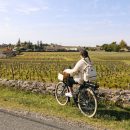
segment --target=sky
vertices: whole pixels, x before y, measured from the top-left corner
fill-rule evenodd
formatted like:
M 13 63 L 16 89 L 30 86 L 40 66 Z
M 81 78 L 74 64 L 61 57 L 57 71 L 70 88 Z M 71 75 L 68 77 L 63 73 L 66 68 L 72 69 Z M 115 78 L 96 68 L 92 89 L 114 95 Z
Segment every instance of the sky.
M 84 46 L 92 46 L 101 45 L 105 43 L 110 43 L 114 41 L 118 43 L 123 39 L 130 46 L 130 0 L 0 0 L 0 43 L 16 43 L 20 37 L 20 41 L 31 41 L 35 43 L 39 40 L 41 40 L 45 43 L 55 43 L 63 45 Z

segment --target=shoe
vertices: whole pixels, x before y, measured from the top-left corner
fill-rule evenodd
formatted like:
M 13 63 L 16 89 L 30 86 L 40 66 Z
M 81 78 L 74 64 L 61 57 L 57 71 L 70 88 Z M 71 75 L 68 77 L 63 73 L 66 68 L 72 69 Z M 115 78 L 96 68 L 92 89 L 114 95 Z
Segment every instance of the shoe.
M 65 92 L 65 96 L 69 97 L 73 97 L 72 93 L 71 92 L 67 92 L 66 94 Z

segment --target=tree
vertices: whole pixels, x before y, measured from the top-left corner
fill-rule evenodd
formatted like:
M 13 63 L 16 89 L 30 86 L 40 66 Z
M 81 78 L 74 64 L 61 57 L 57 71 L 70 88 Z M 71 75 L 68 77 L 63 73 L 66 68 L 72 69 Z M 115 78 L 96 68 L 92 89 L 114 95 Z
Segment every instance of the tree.
M 127 43 L 123 40 L 121 40 L 119 44 L 119 46 L 122 50 L 124 48 L 128 48 Z
M 21 44 L 20 37 L 17 43 L 16 42 L 16 47 L 21 47 Z
M 102 47 L 103 50 L 107 51 L 111 51 L 111 49 L 109 45 L 110 44 L 103 44 Z
M 101 47 L 103 48 L 101 49 L 109 52 L 119 52 L 121 48 L 120 47 L 115 41 L 109 44 L 103 44 Z
M 27 49 L 33 49 L 33 46 L 32 42 L 28 41 L 30 42 L 27 42 Z
M 117 52 L 121 49 L 120 48 L 118 44 L 115 43 L 117 42 L 112 42 L 109 46 L 111 49 L 111 51 Z

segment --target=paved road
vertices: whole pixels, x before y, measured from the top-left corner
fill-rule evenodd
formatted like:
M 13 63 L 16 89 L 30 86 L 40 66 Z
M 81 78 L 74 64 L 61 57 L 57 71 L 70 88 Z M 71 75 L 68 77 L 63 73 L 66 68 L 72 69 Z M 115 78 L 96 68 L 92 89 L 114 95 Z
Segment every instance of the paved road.
M 42 116 L 42 119 L 41 116 L 37 116 L 36 114 L 20 114 L 16 112 L 6 110 L 2 109 L 0 109 L 0 130 L 98 130 L 88 125 L 83 125 L 76 123 L 71 123 L 64 120 L 52 117 Z

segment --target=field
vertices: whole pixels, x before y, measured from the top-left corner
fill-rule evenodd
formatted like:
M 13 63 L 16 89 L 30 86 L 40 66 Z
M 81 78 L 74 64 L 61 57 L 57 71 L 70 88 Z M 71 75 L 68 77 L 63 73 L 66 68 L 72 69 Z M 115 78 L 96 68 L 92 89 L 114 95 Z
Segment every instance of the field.
M 58 72 L 62 72 L 65 68 L 73 67 L 75 64 L 80 58 L 79 52 L 26 52 L 15 57 L 7 59 L 0 59 L 0 78 L 14 79 L 29 80 L 35 80 L 45 82 L 58 82 L 57 77 Z M 129 89 L 130 85 L 130 53 L 125 53 L 121 52 L 116 53 L 110 52 L 89 52 L 91 59 L 93 62 L 97 71 L 97 81 L 101 87 L 114 88 L 116 88 Z
M 48 95 L 35 94 L 31 93 L 7 88 L 0 85 L 0 107 L 9 109 L 40 113 L 44 114 L 58 117 L 73 121 L 77 121 L 80 123 L 86 123 L 96 127 L 97 128 L 109 129 L 114 130 L 130 130 L 130 108 L 121 108 L 116 106 L 110 102 L 98 102 L 98 109 L 95 117 L 90 119 L 82 115 L 78 108 L 72 106 L 71 102 L 65 106 L 60 106 L 55 100 L 54 96 Z M 45 82 L 58 82 L 57 77 L 58 72 L 62 72 L 66 68 L 73 67 L 80 58 L 79 52 L 27 52 L 17 56 L 6 59 L 0 59 L 0 78 L 12 79 L 31 80 L 35 80 Z M 97 71 L 97 82 L 99 83 L 100 87 L 113 88 L 130 89 L 130 53 L 119 53 L 97 52 L 89 52 L 91 59 L 93 62 Z

